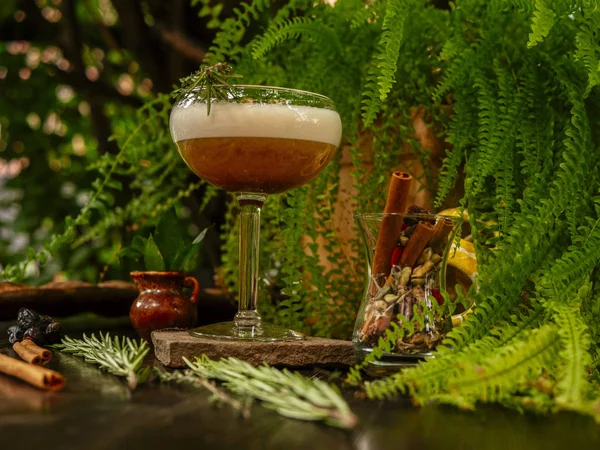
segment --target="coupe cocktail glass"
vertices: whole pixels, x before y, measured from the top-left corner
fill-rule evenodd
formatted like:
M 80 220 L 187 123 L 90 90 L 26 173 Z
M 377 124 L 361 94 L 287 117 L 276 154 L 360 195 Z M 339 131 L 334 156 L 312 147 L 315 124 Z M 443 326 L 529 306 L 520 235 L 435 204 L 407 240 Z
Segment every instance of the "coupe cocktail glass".
M 206 96 L 193 91 L 179 99 L 174 106 L 170 118 L 171 134 L 182 158 L 195 174 L 215 186 L 235 193 L 240 206 L 240 254 L 238 311 L 233 321 L 200 327 L 189 331 L 192 335 L 215 338 L 269 341 L 303 339 L 301 334 L 275 325 L 263 323 L 257 310 L 260 212 L 267 195 L 278 193 L 303 185 L 318 175 L 330 161 L 341 140 L 342 127 L 340 118 L 331 99 L 315 93 L 275 87 L 236 85 L 228 89 L 226 99 L 211 99 L 210 114 L 207 109 Z

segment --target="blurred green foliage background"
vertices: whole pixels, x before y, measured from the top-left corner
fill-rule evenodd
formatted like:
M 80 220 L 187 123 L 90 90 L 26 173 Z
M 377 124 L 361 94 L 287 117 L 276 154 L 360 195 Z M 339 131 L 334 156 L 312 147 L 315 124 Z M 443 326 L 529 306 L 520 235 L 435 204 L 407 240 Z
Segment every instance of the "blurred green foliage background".
M 63 232 L 65 216 L 75 216 L 90 198 L 97 173 L 90 170 L 102 155 L 117 154 L 116 142 L 109 139 L 113 133 L 124 130 L 124 124 L 135 120 L 135 110 L 158 93 L 169 92 L 178 79 L 198 67 L 214 34 L 212 16 L 199 17 L 200 2 L 148 0 L 3 0 L 0 4 L 0 267 L 23 260 L 30 244 L 38 248 L 50 236 Z M 37 284 L 64 278 L 95 282 L 102 278 L 126 278 L 127 267 L 119 267 L 117 256 L 124 235 L 140 228 L 144 223 L 129 223 L 124 227 L 94 239 L 77 249 L 63 248 L 44 264 L 34 263 L 27 267 L 25 280 Z M 219 223 L 222 215 L 222 198 L 217 197 L 200 216 L 194 216 L 196 202 L 204 196 L 202 187 L 185 200 L 180 216 L 185 217 L 191 235 L 208 224 Z M 218 257 L 218 234 L 215 228 L 206 239 L 206 261 L 202 262 L 205 284 L 210 283 L 211 268 Z M 133 193 L 123 188 L 114 199 L 114 207 L 127 204 Z M 226 16 L 238 2 L 224 1 L 221 14 Z M 154 161 L 140 160 L 141 167 L 148 168 Z M 124 175 L 121 181 L 125 186 L 130 178 Z M 192 174 L 184 174 L 195 181 Z

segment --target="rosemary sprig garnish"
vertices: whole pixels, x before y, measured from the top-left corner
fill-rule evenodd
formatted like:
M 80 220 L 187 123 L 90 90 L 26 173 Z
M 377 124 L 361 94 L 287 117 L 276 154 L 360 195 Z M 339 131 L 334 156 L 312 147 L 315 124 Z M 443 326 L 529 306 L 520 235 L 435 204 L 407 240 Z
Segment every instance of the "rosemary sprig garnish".
M 223 100 L 227 100 L 231 94 L 233 86 L 229 83 L 231 78 L 238 78 L 242 75 L 233 74 L 233 69 L 227 63 L 218 63 L 212 66 L 202 65 L 200 69 L 186 77 L 180 79 L 180 87 L 173 91 L 173 96 L 178 100 L 182 98 L 191 98 L 199 102 L 206 102 L 207 106 L 207 115 L 210 114 L 212 99 Z
M 210 400 L 215 404 L 220 405 L 224 404 L 228 405 L 240 413 L 241 416 L 246 419 L 250 417 L 251 398 L 242 401 L 227 394 L 224 390 L 219 388 L 216 383 L 204 377 L 197 376 L 190 370 L 169 372 L 156 368 L 153 370 L 160 382 L 166 382 L 187 383 L 197 387 L 205 389 L 212 393 Z
M 208 380 L 212 379 L 224 382 L 223 386 L 242 398 L 254 398 L 260 400 L 266 408 L 272 409 L 284 416 L 296 419 L 314 421 L 322 421 L 329 425 L 349 429 L 354 428 L 358 423 L 358 419 L 353 413 L 337 389 L 325 382 L 314 378 L 307 378 L 299 374 L 285 370 L 279 370 L 266 365 L 254 367 L 246 362 L 233 358 L 222 359 L 218 361 L 211 360 L 204 355 L 193 362 L 183 358 L 189 368 L 185 376 L 193 376 L 199 379 Z
M 63 352 L 83 357 L 86 362 L 97 366 L 115 375 L 125 377 L 130 389 L 134 389 L 146 380 L 151 370 L 149 367 L 142 367 L 143 359 L 150 350 L 147 343 L 143 341 L 139 342 L 125 337 L 120 338 L 116 337 L 111 339 L 110 335 L 100 333 L 100 340 L 93 334 L 89 337 L 84 334 L 82 339 L 72 339 L 67 336 L 63 337 L 61 343 L 51 346 Z

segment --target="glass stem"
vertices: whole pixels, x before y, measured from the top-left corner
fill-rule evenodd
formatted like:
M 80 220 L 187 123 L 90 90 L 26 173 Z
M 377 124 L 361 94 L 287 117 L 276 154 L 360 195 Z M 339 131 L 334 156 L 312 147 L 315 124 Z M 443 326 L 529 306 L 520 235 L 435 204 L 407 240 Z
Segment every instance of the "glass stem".
M 246 193 L 237 193 L 236 196 L 241 209 L 240 216 L 239 267 L 239 296 L 238 311 L 234 319 L 235 327 L 249 329 L 260 325 L 261 319 L 257 309 L 259 270 L 260 213 L 266 196 L 258 194 Z

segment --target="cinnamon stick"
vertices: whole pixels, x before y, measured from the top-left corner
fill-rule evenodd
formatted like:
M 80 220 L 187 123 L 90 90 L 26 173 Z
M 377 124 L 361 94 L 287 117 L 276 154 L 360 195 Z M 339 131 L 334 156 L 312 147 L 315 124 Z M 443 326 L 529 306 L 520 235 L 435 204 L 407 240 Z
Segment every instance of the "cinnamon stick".
M 13 350 L 25 361 L 31 364 L 38 365 L 46 365 L 52 360 L 52 352 L 37 345 L 30 339 L 24 339 L 20 342 L 16 342 L 13 346 Z
M 42 365 L 42 359 L 40 355 L 39 355 L 31 349 L 26 347 L 22 344 L 20 342 L 16 342 L 13 346 L 13 350 L 27 363 L 39 366 Z
M 63 389 L 66 382 L 64 377 L 57 372 L 43 367 L 30 364 L 0 353 L 0 372 L 20 379 L 28 383 L 41 389 L 52 391 L 58 391 Z
M 448 237 L 454 228 L 454 224 L 451 220 L 447 219 L 440 220 L 437 221 L 437 222 L 434 228 L 434 234 L 430 242 L 430 246 L 434 253 L 440 253 L 445 246 L 447 242 Z
M 416 227 L 403 252 L 400 258 L 399 265 L 402 267 L 413 267 L 421 254 L 430 242 L 434 234 L 434 226 L 426 222 L 419 222 Z
M 395 248 L 402 228 L 403 220 L 402 214 L 406 211 L 410 186 L 413 178 L 410 174 L 402 172 L 394 172 L 392 175 L 385 207 L 384 213 L 397 215 L 384 215 L 378 235 L 373 261 L 372 273 L 375 278 L 382 274 L 387 277 L 391 268 L 391 256 L 394 248 Z

